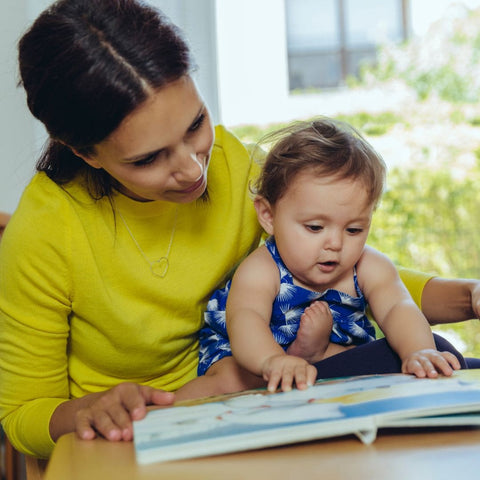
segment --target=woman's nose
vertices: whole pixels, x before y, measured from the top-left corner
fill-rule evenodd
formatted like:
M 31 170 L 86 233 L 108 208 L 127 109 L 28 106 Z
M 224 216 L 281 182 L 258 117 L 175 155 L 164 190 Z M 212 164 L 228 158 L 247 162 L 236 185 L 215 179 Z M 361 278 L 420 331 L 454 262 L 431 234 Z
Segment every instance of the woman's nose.
M 199 157 L 195 154 L 191 154 L 191 158 L 193 162 L 197 165 L 198 165 L 200 173 L 196 180 L 199 180 L 204 174 L 205 164 L 200 161 Z
M 189 181 L 194 182 L 199 180 L 203 176 L 205 167 L 203 156 L 198 155 L 193 151 L 185 148 L 178 152 L 174 160 L 177 179 L 184 182 Z

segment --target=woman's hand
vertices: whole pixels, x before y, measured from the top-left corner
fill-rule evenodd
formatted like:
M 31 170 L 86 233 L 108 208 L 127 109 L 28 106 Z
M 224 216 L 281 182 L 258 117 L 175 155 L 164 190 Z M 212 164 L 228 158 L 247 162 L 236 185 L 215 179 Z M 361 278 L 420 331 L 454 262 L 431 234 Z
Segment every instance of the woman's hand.
M 87 440 L 95 438 L 98 434 L 111 441 L 131 441 L 133 437 L 133 421 L 143 419 L 147 412 L 147 405 L 167 406 L 173 404 L 175 397 L 173 393 L 160 390 L 148 386 L 144 386 L 133 383 L 122 383 L 107 391 L 88 395 L 84 397 L 66 402 L 57 407 L 50 422 L 50 433 L 54 441 L 62 434 L 75 431 L 80 438 Z
M 305 389 L 314 384 L 317 372 L 315 367 L 302 358 L 291 355 L 281 354 L 283 355 L 275 355 L 267 358 L 263 365 L 262 372 L 263 377 L 268 383 L 267 388 L 271 393 L 275 391 L 280 384 L 282 391 L 290 391 L 294 383 L 299 390 Z
M 479 319 L 480 317 L 480 281 L 471 281 L 470 285 L 471 287 L 471 299 L 472 309 L 476 318 Z
M 402 361 L 402 373 L 413 374 L 420 378 L 433 378 L 437 377 L 439 372 L 447 376 L 452 375 L 453 371 L 460 369 L 460 364 L 457 358 L 451 352 L 440 352 L 434 349 L 426 349 L 414 352 Z
M 86 408 L 78 410 L 75 417 L 75 425 L 78 436 L 83 439 L 94 439 L 97 433 L 111 441 L 129 441 L 133 439 L 133 428 L 132 421 L 144 418 L 147 412 L 146 405 L 171 405 L 174 400 L 174 394 L 158 390 L 151 387 L 130 383 L 122 383 L 99 396 Z
M 431 325 L 451 323 L 480 318 L 480 280 L 472 279 L 445 279 L 438 277 L 434 277 L 427 282 L 422 293 L 422 310 Z

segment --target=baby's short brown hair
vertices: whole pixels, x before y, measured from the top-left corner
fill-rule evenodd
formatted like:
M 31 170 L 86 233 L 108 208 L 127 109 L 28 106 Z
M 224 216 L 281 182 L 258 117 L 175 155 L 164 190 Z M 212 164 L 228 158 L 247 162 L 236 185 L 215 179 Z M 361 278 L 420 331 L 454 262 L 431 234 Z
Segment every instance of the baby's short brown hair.
M 385 182 L 386 172 L 385 164 L 382 158 L 357 130 L 347 123 L 324 117 L 320 117 L 311 121 L 303 121 L 295 122 L 286 127 L 267 135 L 261 140 L 259 145 L 268 144 L 272 145 L 265 158 L 261 175 L 255 184 L 254 193 L 263 197 L 273 206 L 285 193 L 297 174 L 306 170 L 311 170 L 313 175 L 328 176 L 334 176 L 340 179 L 356 179 L 363 182 L 367 191 L 369 202 L 376 206 L 382 194 Z

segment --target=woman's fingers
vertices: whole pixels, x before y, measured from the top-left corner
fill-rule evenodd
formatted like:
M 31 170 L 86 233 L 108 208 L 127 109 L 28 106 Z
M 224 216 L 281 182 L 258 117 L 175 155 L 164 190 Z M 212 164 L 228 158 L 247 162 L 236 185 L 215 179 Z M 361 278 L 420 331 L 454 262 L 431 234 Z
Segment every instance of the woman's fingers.
M 130 441 L 133 437 L 133 428 L 132 421 L 142 419 L 146 414 L 148 405 L 169 405 L 173 403 L 175 397 L 173 393 L 131 383 L 122 383 L 98 396 L 97 395 L 89 406 L 78 411 L 75 420 L 76 432 L 81 439 L 93 439 L 98 433 L 110 441 Z

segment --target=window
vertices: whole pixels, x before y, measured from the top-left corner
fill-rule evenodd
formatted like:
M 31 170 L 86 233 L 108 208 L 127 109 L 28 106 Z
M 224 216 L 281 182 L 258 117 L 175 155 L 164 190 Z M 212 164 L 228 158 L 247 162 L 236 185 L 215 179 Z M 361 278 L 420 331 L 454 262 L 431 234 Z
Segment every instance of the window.
M 407 38 L 408 29 L 407 14 L 408 0 L 286 0 L 286 10 L 289 80 L 289 90 L 316 88 L 325 88 L 341 86 L 349 75 L 357 75 L 362 64 L 375 61 L 377 47 L 386 41 L 400 42 Z

